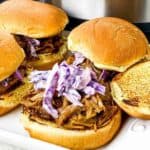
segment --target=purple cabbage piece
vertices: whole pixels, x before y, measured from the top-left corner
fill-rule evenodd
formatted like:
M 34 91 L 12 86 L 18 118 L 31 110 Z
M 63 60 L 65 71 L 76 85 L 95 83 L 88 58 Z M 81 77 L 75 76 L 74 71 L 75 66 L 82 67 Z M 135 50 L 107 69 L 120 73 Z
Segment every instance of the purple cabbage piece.
M 112 79 L 116 74 L 116 72 L 114 71 L 102 70 L 102 73 L 100 75 L 99 80 L 109 81 L 113 80 Z
M 36 70 L 32 72 L 31 73 L 29 76 L 30 83 L 31 81 L 34 85 L 35 90 L 41 89 L 45 89 L 47 81 L 48 76 L 50 71 L 38 71 Z
M 89 95 L 94 95 L 96 92 L 94 88 L 90 86 L 87 86 L 87 87 L 83 89 L 83 92 L 88 95 L 91 96 Z
M 40 41 L 36 39 L 28 38 L 34 47 L 35 46 L 39 46 L 40 45 Z
M 34 83 L 36 83 L 41 80 L 45 80 L 46 81 L 48 77 L 50 71 L 40 71 L 34 70 L 36 71 L 32 71 L 29 76 L 30 81 Z
M 53 69 L 49 74 L 47 81 L 46 89 L 45 89 L 43 101 L 43 108 L 54 118 L 58 118 L 58 114 L 57 110 L 52 106 L 53 95 L 54 96 L 56 90 L 58 78 L 59 78 L 58 70 L 58 66 L 56 63 Z
M 18 80 L 22 81 L 23 80 L 23 76 L 21 74 L 19 70 L 15 70 L 17 71 L 14 73 L 14 75 Z
M 70 68 L 68 68 L 68 64 L 66 62 L 62 62 L 60 65 L 59 70 L 59 78 L 57 87 L 58 95 L 60 96 L 66 91 L 68 91 L 71 83 L 68 78 L 70 77 Z
M 23 77 L 19 70 L 18 71 L 17 69 L 13 75 L 14 77 L 21 81 L 23 81 Z M 9 81 L 10 77 L 7 78 L 0 82 L 0 83 L 2 86 L 7 87 L 9 85 Z
M 74 89 L 68 89 L 70 90 L 66 93 L 63 93 L 63 94 L 68 100 L 69 101 L 76 106 L 82 106 L 82 103 L 80 103 L 81 95 Z
M 6 79 L 2 81 L 1 80 L 1 84 L 3 87 L 7 87 L 8 85 L 8 78 Z
M 34 58 L 38 57 L 36 51 L 35 47 L 32 45 L 30 45 L 30 48 L 31 56 L 36 57 Z
M 78 71 L 75 77 L 75 80 L 72 86 L 74 89 L 81 90 L 85 88 L 92 79 L 90 69 L 88 68 L 84 69 L 79 69 L 79 73 Z
M 107 75 L 107 71 L 103 69 L 99 77 L 99 80 L 104 79 L 105 79 Z
M 78 65 L 82 63 L 85 59 L 85 58 L 82 54 L 78 52 L 74 52 L 75 59 L 73 63 L 73 65 Z
M 31 72 L 29 76 L 29 79 L 31 83 L 33 83 L 35 91 L 36 90 L 45 89 L 47 81 L 48 76 L 50 71 L 40 71 L 34 70 L 36 71 Z
M 95 81 L 89 81 L 91 82 L 87 85 L 95 89 L 95 91 L 99 93 L 100 94 L 104 95 L 105 93 L 105 86 L 102 85 Z
M 35 47 L 40 45 L 40 41 L 36 39 L 33 39 L 28 37 L 24 37 L 24 38 L 28 45 L 30 53 L 30 55 L 34 57 L 38 57 L 36 51 Z

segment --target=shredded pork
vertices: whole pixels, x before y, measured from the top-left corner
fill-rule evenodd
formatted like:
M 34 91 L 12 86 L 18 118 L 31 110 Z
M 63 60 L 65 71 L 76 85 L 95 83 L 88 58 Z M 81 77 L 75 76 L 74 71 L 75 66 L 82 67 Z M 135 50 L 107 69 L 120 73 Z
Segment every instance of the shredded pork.
M 11 76 L 4 80 L 0 82 L 0 94 L 3 94 L 7 92 L 7 91 L 12 89 L 12 88 L 17 86 L 21 84 L 19 83 L 23 82 L 21 81 L 13 74 Z M 24 77 L 26 74 L 25 67 L 23 63 L 19 68 L 20 69 L 18 69 L 22 77 Z
M 32 40 L 36 40 L 40 43 L 36 44 L 32 44 L 32 46 L 34 46 L 35 51 L 37 54 L 37 56 L 40 54 L 57 53 L 59 49 L 64 43 L 64 41 L 61 35 L 58 35 L 53 37 L 38 39 L 34 39 L 27 37 L 19 35 L 15 35 L 15 37 L 18 43 L 24 50 L 27 56 L 27 59 L 38 59 L 38 57 L 32 56 L 30 51 L 31 47 L 30 48 L 32 41 Z

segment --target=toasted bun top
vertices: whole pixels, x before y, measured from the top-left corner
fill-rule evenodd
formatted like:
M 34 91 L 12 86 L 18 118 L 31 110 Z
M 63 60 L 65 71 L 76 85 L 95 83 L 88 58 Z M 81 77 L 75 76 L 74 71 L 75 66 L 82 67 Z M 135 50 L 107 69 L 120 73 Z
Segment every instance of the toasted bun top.
M 147 62 L 144 62 L 137 64 L 129 69 L 125 72 L 117 75 L 113 80 L 111 83 L 111 88 L 113 99 L 117 102 L 119 106 L 132 116 L 141 118 L 146 119 L 150 119 L 150 61 L 145 61 Z
M 128 67 L 140 60 L 145 56 L 148 50 L 148 42 L 145 36 L 144 35 L 137 27 L 130 23 L 124 20 L 117 18 L 107 17 L 103 17 L 105 18 L 99 18 L 88 21 L 80 25 L 73 30 L 70 34 L 68 38 L 68 46 L 70 50 L 80 52 L 94 63 L 96 67 L 104 69 L 113 70 L 121 72 L 125 71 Z
M 23 49 L 21 49 L 17 43 L 12 35 L 4 32 L 0 31 L 0 81 L 1 81 L 11 75 L 20 65 L 24 59 L 25 55 Z
M 41 38 L 55 35 L 62 31 L 67 23 L 68 23 L 68 18 L 64 11 L 52 5 L 34 1 L 30 0 L 9 0 L 5 2 L 3 2 L 0 6 L 0 30 L 4 30 L 15 34 L 25 35 L 34 38 Z

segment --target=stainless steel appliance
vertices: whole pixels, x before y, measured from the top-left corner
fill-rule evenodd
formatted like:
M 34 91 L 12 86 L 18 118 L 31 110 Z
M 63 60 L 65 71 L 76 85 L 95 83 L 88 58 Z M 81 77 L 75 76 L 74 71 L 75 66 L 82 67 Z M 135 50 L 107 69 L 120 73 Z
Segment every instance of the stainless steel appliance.
M 64 9 L 69 15 L 69 16 L 80 19 L 90 19 L 98 17 L 109 16 L 120 17 L 128 20 L 135 23 L 143 23 L 150 22 L 150 0 L 44 0 L 51 2 L 51 3 Z

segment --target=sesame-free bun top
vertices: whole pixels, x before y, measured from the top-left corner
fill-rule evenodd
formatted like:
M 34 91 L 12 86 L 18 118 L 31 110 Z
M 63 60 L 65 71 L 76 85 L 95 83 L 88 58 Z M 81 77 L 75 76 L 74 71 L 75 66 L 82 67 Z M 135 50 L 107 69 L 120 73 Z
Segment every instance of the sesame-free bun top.
M 114 77 L 110 85 L 111 86 L 111 90 L 112 96 L 114 100 L 120 107 L 121 108 L 130 115 L 134 117 L 136 117 L 144 119 L 150 119 L 150 61 L 145 61 L 143 62 L 137 63 L 137 64 L 130 68 L 126 71 L 122 73 L 120 73 Z
M 1 81 L 8 77 L 14 72 L 15 72 L 20 65 L 23 61 L 25 56 L 23 49 L 21 48 L 20 47 L 15 40 L 13 36 L 13 35 L 10 34 L 2 31 L 0 31 L 0 81 Z
M 64 28 L 68 22 L 68 18 L 64 11 L 52 5 L 40 2 L 29 0 L 9 0 L 0 4 L 0 30 L 4 30 L 11 33 L 23 35 L 34 38 L 42 38 L 55 35 L 61 32 Z
M 137 27 L 130 23 L 124 20 L 118 18 L 108 17 L 102 17 L 104 18 L 99 18 L 88 21 L 80 25 L 73 30 L 70 34 L 68 38 L 68 45 L 69 49 L 73 51 L 77 51 L 81 53 L 95 64 L 96 67 L 103 69 L 113 70 L 121 72 L 125 71 L 126 69 L 146 56 L 146 54 L 148 51 L 148 42 L 144 34 Z

